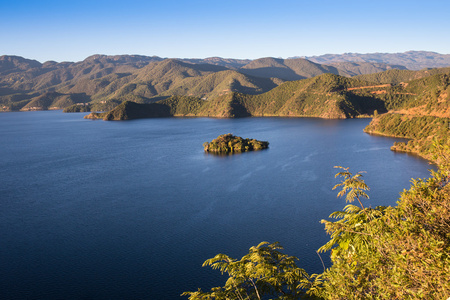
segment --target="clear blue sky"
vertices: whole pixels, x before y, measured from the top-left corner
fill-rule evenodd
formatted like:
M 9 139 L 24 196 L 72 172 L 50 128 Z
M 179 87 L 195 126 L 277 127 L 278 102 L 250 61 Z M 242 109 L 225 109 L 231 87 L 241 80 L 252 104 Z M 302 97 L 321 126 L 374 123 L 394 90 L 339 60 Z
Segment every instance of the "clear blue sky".
M 63 61 L 79 61 L 93 54 L 136 54 L 152 56 L 187 58 L 202 58 L 214 56 L 229 58 L 245 58 L 307 56 L 335 53 L 356 52 L 361 53 L 384 52 L 402 52 L 410 50 L 424 50 L 450 54 L 450 0 L 413 1 L 354 0 L 264 1 L 190 0 L 182 1 L 168 0 L 154 1 L 128 0 L 124 1 L 106 0 L 53 1 L 49 0 L 30 1 L 14 0 L 0 0 L 0 55 L 17 55 L 43 62 L 48 60 Z

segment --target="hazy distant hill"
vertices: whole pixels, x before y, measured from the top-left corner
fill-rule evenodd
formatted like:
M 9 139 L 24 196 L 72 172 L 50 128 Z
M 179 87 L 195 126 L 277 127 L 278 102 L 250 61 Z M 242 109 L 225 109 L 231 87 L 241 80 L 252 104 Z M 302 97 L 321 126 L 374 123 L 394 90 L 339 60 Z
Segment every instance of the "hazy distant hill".
M 290 59 L 281 59 L 268 57 L 254 60 L 239 69 L 239 72 L 254 76 L 270 78 L 279 78 L 288 81 L 310 78 L 323 74 L 328 73 L 350 77 L 357 75 L 375 73 L 393 69 L 407 69 L 402 66 L 383 64 L 385 63 L 374 63 L 358 62 L 360 63 L 348 62 L 332 63 L 327 65 L 315 63 L 305 59 L 300 58 Z
M 388 70 L 406 70 L 407 68 L 403 66 L 397 65 L 391 65 L 383 63 L 356 62 L 337 62 L 333 63 L 330 63 L 326 65 L 334 67 L 339 71 L 339 75 L 350 77 L 365 74 L 370 74 L 382 72 Z
M 238 69 L 243 66 L 251 62 L 253 60 L 247 59 L 234 59 L 230 58 L 212 57 L 208 57 L 210 58 L 200 59 L 179 59 L 179 60 L 192 63 L 201 64 L 208 64 L 222 66 L 231 69 Z
M 373 53 L 363 54 L 355 53 L 333 54 L 329 54 L 318 56 L 314 56 L 302 57 L 318 64 L 328 64 L 338 62 L 358 62 L 381 63 L 404 66 L 411 70 L 418 70 L 426 68 L 438 68 L 450 66 L 450 54 L 440 54 L 435 52 L 423 51 L 410 51 L 402 53 Z
M 299 59 L 287 59 L 287 60 L 268 57 L 266 58 L 261 58 L 253 61 L 239 69 L 240 72 L 249 75 L 270 78 L 278 78 L 289 81 L 310 78 L 321 74 L 328 73 L 338 74 L 339 73 L 337 69 L 333 67 L 325 66 L 311 62 L 305 59 L 297 58 Z
M 10 73 L 30 70 L 34 68 L 38 68 L 42 66 L 42 64 L 35 60 L 31 60 L 23 58 L 24 57 L 14 56 L 0 56 L 0 75 L 6 75 Z

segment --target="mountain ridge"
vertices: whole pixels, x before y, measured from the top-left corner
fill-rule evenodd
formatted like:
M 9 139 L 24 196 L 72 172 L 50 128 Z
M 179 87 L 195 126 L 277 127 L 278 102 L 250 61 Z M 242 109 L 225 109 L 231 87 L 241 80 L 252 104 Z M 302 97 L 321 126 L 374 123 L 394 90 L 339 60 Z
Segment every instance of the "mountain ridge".
M 363 54 L 357 53 L 331 54 L 327 54 L 316 56 L 305 56 L 301 57 L 320 64 L 326 64 L 338 62 L 360 62 L 383 63 L 395 65 L 400 65 L 404 66 L 410 70 L 418 70 L 426 68 L 438 68 L 450 66 L 450 54 L 442 54 L 430 51 L 407 51 L 402 53 L 367 53 Z
M 401 80 L 427 76 L 437 71 L 424 71 L 421 76 L 407 71 L 405 67 L 377 62 L 347 62 L 320 64 L 301 58 L 284 59 L 269 57 L 252 60 L 224 59 L 217 57 L 202 59 L 166 59 L 155 56 L 129 55 L 118 55 L 112 56 L 95 54 L 79 62 L 60 62 L 48 61 L 43 63 L 18 56 L 0 56 L 0 110 L 7 111 L 13 110 L 46 109 L 62 109 L 72 105 L 91 103 L 91 108 L 107 110 L 123 101 L 132 101 L 140 103 L 154 102 L 163 98 L 177 95 L 182 96 L 191 96 L 207 99 L 212 99 L 227 93 L 235 92 L 255 95 L 266 92 L 276 87 L 284 82 L 310 78 L 327 73 L 349 77 L 365 75 L 376 72 L 386 80 L 396 84 L 395 80 Z M 64 96 L 65 101 L 59 101 L 55 98 L 49 98 L 50 92 L 73 96 Z M 376 82 L 382 79 L 368 76 L 359 79 Z M 45 95 L 46 101 L 34 101 L 37 97 Z M 384 75 L 386 70 L 391 71 L 392 75 Z M 53 103 L 48 103 L 47 99 L 54 99 Z

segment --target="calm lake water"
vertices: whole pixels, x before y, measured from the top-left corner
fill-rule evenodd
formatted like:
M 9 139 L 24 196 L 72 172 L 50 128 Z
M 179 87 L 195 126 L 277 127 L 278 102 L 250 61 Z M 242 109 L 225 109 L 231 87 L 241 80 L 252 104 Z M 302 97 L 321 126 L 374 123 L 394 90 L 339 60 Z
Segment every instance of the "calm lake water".
M 0 113 L 0 299 L 186 299 L 178 296 L 184 291 L 193 291 L 200 287 L 204 289 L 224 284 L 225 278 L 217 271 L 201 267 L 203 261 L 219 253 L 225 253 L 237 259 L 245 255 L 250 247 L 264 241 L 281 243 L 286 253 L 300 258 L 299 265 L 311 273 L 323 271 L 322 265 L 315 251 L 328 240 L 320 220 L 345 206 L 345 200 L 336 198 L 337 191 L 330 190 L 339 180 L 334 179 L 335 165 L 347 166 L 354 172 L 364 170 L 366 183 L 371 187 L 370 205 L 395 205 L 400 191 L 409 187 L 411 178 L 428 177 L 430 165 L 425 161 L 413 156 L 391 152 L 389 148 L 396 139 L 368 135 L 362 131 L 370 119 L 330 120 L 298 118 L 260 118 L 226 119 L 190 118 L 153 119 L 119 122 L 83 120 L 84 114 L 64 114 L 59 111 Z M 269 150 L 229 156 L 208 155 L 203 152 L 202 143 L 228 132 L 241 136 L 270 141 Z

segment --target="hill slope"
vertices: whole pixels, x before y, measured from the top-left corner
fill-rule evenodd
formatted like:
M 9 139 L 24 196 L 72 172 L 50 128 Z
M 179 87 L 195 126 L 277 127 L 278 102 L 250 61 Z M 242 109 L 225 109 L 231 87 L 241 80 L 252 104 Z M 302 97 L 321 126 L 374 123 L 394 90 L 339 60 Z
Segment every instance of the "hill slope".
M 0 110 L 61 109 L 78 103 L 89 103 L 83 109 L 109 110 L 123 101 L 133 101 L 139 103 L 151 103 L 174 95 L 183 96 L 191 96 L 210 100 L 234 92 L 253 95 L 264 93 L 285 82 L 313 77 L 328 73 L 350 77 L 355 75 L 386 70 L 391 71 L 381 74 L 357 78 L 363 81 L 370 81 L 376 84 L 389 83 L 395 84 L 445 71 L 426 70 L 414 72 L 405 70 L 391 70 L 400 66 L 393 66 L 379 62 L 342 62 L 323 65 L 299 58 L 289 59 L 263 58 L 251 61 L 245 60 L 214 58 L 202 59 L 185 59 L 181 60 L 133 55 L 108 56 L 104 55 L 93 55 L 80 62 L 66 62 L 58 63 L 51 61 L 43 63 L 15 56 L 0 56 Z M 58 93 L 60 101 L 51 98 L 52 93 Z M 298 110 L 292 114 L 299 114 Z
M 368 81 L 380 84 L 386 83 L 395 84 L 405 83 L 415 79 L 418 79 L 438 74 L 446 73 L 450 73 L 450 67 L 445 68 L 427 69 L 416 71 L 406 70 L 394 69 L 383 72 L 355 76 L 354 78 L 356 79 Z
M 231 91 L 209 100 L 203 100 L 193 97 L 173 97 L 155 102 L 169 107 L 170 115 L 181 115 L 219 117 L 274 116 L 337 118 L 347 118 L 369 116 L 375 113 L 383 113 L 389 111 L 419 115 L 428 115 L 440 117 L 450 117 L 450 74 L 439 74 L 411 81 L 407 84 L 399 85 L 384 84 L 378 85 L 368 82 L 331 74 L 323 74 L 313 78 L 287 82 L 262 94 L 251 95 Z M 179 104 L 183 106 L 182 112 L 177 113 Z M 208 76 L 216 76 L 217 73 Z
M 313 78 L 285 83 L 263 94 L 251 95 L 241 93 L 231 92 L 207 101 L 187 97 L 173 97 L 155 103 L 170 107 L 171 115 L 174 115 L 180 105 L 185 107 L 180 115 L 215 117 L 226 117 L 224 118 L 255 116 L 293 116 L 297 117 L 304 116 L 327 118 L 346 118 L 372 114 L 376 110 L 381 111 L 385 110 L 383 103 L 375 97 L 354 93 L 352 88 L 366 87 L 369 83 L 331 74 L 324 74 Z M 92 114 L 92 117 L 105 118 L 105 115 Z M 118 116 L 124 113 L 113 113 Z M 173 102 L 174 98 L 178 100 Z

